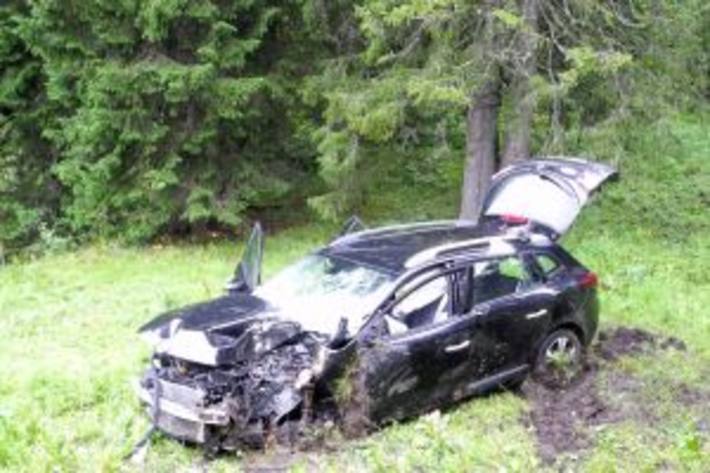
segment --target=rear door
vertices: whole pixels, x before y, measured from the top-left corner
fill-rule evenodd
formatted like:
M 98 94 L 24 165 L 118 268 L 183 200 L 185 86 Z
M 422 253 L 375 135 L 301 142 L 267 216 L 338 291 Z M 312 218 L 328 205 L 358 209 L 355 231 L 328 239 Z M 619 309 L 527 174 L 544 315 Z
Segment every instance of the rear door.
M 554 239 L 559 237 L 569 229 L 592 194 L 601 187 L 604 182 L 617 175 L 617 171 L 612 167 L 601 163 L 572 158 L 556 159 L 534 159 L 517 163 L 502 170 L 494 176 L 482 207 L 482 217 L 498 217 L 508 215 L 522 216 L 548 229 Z
M 544 286 L 530 268 L 528 259 L 515 255 L 478 262 L 475 266 L 473 292 L 474 304 L 472 310 L 477 319 L 476 327 L 479 346 L 477 353 L 477 378 L 486 378 L 508 370 L 513 370 L 527 363 L 532 350 L 545 334 L 549 326 L 555 301 L 555 293 Z

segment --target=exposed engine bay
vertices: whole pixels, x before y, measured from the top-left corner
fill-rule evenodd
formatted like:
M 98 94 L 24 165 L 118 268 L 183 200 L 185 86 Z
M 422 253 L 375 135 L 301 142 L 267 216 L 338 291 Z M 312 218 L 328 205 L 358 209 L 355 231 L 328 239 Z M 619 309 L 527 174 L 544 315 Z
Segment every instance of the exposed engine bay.
M 264 444 L 285 421 L 300 421 L 310 417 L 314 394 L 316 378 L 324 369 L 327 349 L 324 344 L 327 340 L 316 334 L 301 331 L 297 323 L 265 320 L 254 324 L 236 338 L 217 333 L 207 333 L 204 338 L 211 347 L 211 352 L 195 343 L 196 337 L 179 337 L 179 327 L 164 344 L 156 347 L 151 366 L 144 374 L 137 388 L 141 400 L 147 404 L 151 419 L 156 427 L 174 437 L 189 442 L 202 444 L 213 449 L 235 449 L 242 445 L 257 447 Z M 188 340 L 192 342 L 189 346 L 177 347 L 176 343 Z M 193 352 L 198 362 L 189 359 L 189 351 Z

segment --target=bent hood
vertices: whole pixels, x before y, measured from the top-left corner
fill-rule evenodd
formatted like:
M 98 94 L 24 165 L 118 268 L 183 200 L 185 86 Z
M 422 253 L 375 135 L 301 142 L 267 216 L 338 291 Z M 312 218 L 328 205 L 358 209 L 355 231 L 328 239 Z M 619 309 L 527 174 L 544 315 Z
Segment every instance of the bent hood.
M 218 332 L 193 330 L 179 328 L 167 338 L 160 341 L 155 348 L 156 354 L 165 354 L 183 360 L 210 366 L 229 366 L 245 361 L 254 360 L 275 349 L 297 339 L 303 332 L 300 326 L 294 322 L 264 319 L 253 322 L 236 337 L 225 335 Z
M 220 328 L 228 328 L 239 324 L 265 310 L 267 306 L 266 301 L 248 294 L 237 293 L 228 295 L 211 300 L 190 305 L 161 314 L 140 328 L 138 333 L 152 332 L 156 330 L 168 330 L 170 326 L 179 322 L 180 328 L 192 330 L 214 330 Z
M 262 299 L 246 294 L 237 294 L 218 298 L 214 300 L 196 304 L 162 314 L 138 330 L 153 346 L 157 354 L 164 354 L 183 360 L 210 366 L 224 366 L 255 359 L 276 348 L 302 338 L 306 332 L 300 324 L 289 319 Z M 311 339 L 321 338 L 311 334 Z M 328 337 L 322 336 L 324 343 Z

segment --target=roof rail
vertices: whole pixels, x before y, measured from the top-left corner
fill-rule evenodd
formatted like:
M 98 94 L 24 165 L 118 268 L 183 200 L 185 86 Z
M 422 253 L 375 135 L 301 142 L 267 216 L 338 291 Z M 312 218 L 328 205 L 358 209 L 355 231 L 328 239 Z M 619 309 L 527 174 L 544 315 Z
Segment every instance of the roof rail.
M 466 250 L 483 249 L 488 249 L 491 253 L 502 254 L 511 253 L 515 251 L 510 243 L 516 241 L 525 241 L 527 238 L 527 234 L 523 232 L 514 232 L 516 233 L 483 237 L 452 243 L 444 244 L 421 251 L 413 255 L 405 261 L 405 267 L 409 268 L 417 266 L 437 259 L 448 254 L 456 254 Z
M 420 231 L 426 231 L 433 228 L 440 227 L 444 227 L 454 225 L 473 225 L 473 222 L 465 220 L 433 220 L 435 221 L 418 222 L 392 225 L 388 226 L 365 229 L 360 231 L 349 233 L 338 237 L 330 242 L 328 246 L 335 246 L 339 244 L 348 243 L 367 237 L 371 238 L 386 237 L 399 231 L 410 230 L 413 232 Z

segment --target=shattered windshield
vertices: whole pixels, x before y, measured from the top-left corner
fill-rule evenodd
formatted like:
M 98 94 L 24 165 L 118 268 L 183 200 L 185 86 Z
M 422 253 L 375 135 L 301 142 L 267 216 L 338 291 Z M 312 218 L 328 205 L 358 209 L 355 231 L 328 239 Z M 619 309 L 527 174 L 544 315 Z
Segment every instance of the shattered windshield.
M 395 279 L 392 275 L 351 261 L 321 254 L 312 254 L 287 268 L 263 285 L 257 288 L 254 294 L 276 306 L 282 311 L 284 316 L 300 323 L 304 329 L 332 335 L 336 334 L 341 318 L 345 318 L 348 323 L 348 333 L 353 334 L 359 330 L 365 316 L 372 311 L 392 285 Z

